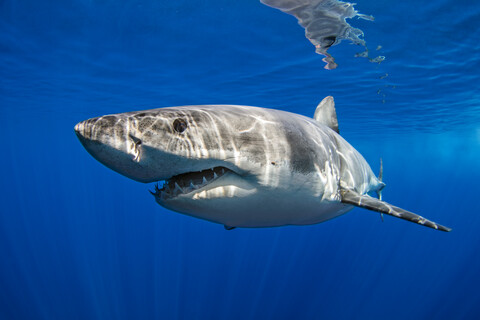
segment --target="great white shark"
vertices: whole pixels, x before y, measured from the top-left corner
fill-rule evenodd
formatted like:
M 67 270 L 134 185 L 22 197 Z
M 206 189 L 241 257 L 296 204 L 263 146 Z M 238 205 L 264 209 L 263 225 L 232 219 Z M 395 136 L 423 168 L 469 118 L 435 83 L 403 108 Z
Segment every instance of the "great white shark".
M 374 173 L 362 155 L 340 136 L 333 98 L 329 96 L 318 105 L 313 118 L 278 110 L 236 105 L 205 105 L 172 107 L 102 116 L 78 123 L 75 127 L 76 134 L 87 151 L 96 159 L 109 168 L 129 178 L 143 183 L 164 182 L 161 187 L 157 185 L 152 193 L 157 203 L 168 209 L 202 219 L 222 224 L 228 229 L 239 227 L 272 227 L 290 225 L 311 225 L 337 217 L 357 207 L 390 215 L 442 231 L 452 230 L 410 212 L 386 203 L 379 198 L 385 185 Z M 377 193 L 379 199 L 368 194 Z

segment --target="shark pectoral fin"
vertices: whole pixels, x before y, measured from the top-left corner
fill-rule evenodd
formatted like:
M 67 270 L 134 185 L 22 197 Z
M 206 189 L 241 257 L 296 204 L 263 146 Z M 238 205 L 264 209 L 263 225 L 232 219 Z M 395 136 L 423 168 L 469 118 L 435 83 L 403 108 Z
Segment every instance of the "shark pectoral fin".
M 446 227 L 426 219 L 418 215 L 400 208 L 396 207 L 385 202 L 374 198 L 367 195 L 361 195 L 351 190 L 341 189 L 340 193 L 341 195 L 341 202 L 346 204 L 350 204 L 359 207 L 378 212 L 383 213 L 431 228 L 447 232 L 451 231 L 451 228 Z
M 237 227 L 232 227 L 225 225 L 224 226 L 225 230 L 232 230 L 236 228 Z

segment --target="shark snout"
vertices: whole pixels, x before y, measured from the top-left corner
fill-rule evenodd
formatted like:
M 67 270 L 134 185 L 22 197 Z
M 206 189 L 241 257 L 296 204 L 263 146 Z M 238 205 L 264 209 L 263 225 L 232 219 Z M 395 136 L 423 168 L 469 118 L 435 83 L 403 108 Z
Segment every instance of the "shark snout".
M 80 140 L 81 141 L 84 135 L 84 122 L 80 122 L 75 125 L 74 130 L 77 136 Z
M 92 131 L 93 127 L 92 120 L 94 119 L 90 119 L 78 123 L 75 125 L 74 130 L 77 136 L 81 141 L 86 140 L 88 140 L 92 138 Z
M 84 126 L 84 121 L 77 123 L 74 128 L 76 134 L 78 135 L 82 135 Z
M 138 181 L 145 181 L 145 175 L 151 174 L 147 170 L 143 169 L 140 163 L 141 156 L 146 154 L 142 152 L 140 139 L 134 140 L 128 135 L 129 130 L 126 126 L 127 122 L 124 118 L 113 116 L 104 116 L 93 118 L 80 122 L 75 125 L 74 130 L 79 140 L 83 146 L 93 157 L 106 166 L 119 173 Z
M 93 118 L 80 122 L 75 125 L 74 130 L 78 138 L 81 143 L 94 157 L 98 157 L 98 152 L 105 152 L 104 148 L 108 147 L 112 147 L 114 149 L 118 149 L 119 146 L 112 145 L 112 136 L 113 128 L 105 124 L 105 120 L 104 122 L 101 116 L 96 118 Z
M 104 141 L 97 141 L 105 139 L 98 139 L 101 138 L 96 131 L 94 123 L 95 123 L 94 119 L 89 119 L 84 121 L 77 123 L 74 128 L 75 133 L 77 137 L 86 150 L 90 153 L 95 157 L 97 157 L 100 150 L 98 150 L 98 146 L 103 144 Z
M 103 116 L 89 119 L 81 122 L 75 125 L 74 129 L 78 137 L 82 140 L 90 140 L 99 142 L 104 143 L 109 140 L 113 137 L 117 136 L 123 139 L 124 133 L 124 128 L 125 124 L 124 119 L 113 116 Z

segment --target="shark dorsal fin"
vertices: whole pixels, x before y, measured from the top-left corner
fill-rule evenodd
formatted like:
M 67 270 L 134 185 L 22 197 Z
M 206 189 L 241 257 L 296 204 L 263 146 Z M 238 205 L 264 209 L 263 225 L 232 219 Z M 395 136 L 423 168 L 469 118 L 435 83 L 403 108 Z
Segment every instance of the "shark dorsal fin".
M 318 122 L 323 124 L 327 126 L 339 134 L 338 122 L 336 113 L 334 100 L 332 96 L 328 96 L 322 100 L 317 107 L 313 118 Z

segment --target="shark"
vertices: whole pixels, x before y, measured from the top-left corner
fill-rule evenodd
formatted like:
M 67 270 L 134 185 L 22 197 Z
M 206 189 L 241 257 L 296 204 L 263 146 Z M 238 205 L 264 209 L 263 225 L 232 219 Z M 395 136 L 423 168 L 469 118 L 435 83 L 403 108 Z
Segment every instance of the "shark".
M 158 204 L 170 210 L 223 225 L 225 229 L 273 227 L 292 225 L 310 225 L 320 223 L 342 215 L 358 207 L 399 218 L 441 231 L 450 231 L 451 229 L 381 200 L 381 193 L 386 184 L 382 180 L 382 168 L 378 178 L 362 155 L 339 134 L 339 129 L 333 96 L 328 96 L 317 106 L 313 118 L 280 110 L 238 105 L 202 105 L 171 107 L 101 116 L 80 122 L 73 128 L 83 147 L 99 162 L 124 176 L 142 183 L 157 183 L 152 194 Z

